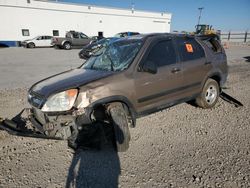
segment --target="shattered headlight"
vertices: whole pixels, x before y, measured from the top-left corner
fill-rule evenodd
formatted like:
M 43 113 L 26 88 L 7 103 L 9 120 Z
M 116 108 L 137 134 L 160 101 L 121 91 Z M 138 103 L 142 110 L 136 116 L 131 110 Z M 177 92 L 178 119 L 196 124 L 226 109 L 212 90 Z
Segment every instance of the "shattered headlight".
M 83 92 L 80 92 L 78 98 L 78 104 L 77 108 L 83 108 L 87 107 L 90 103 L 90 99 L 87 93 L 87 91 Z
M 71 90 L 64 91 L 53 95 L 49 97 L 47 101 L 44 105 L 41 110 L 44 112 L 51 112 L 66 111 L 70 110 L 73 106 L 77 97 L 78 91 L 77 89 L 69 89 Z

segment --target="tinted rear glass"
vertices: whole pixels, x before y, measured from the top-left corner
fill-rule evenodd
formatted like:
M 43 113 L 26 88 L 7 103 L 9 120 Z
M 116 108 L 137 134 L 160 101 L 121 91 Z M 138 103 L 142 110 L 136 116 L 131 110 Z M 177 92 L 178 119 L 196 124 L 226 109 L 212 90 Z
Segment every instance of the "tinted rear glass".
M 177 38 L 176 41 L 177 47 L 180 55 L 181 61 L 188 61 L 197 59 L 205 57 L 205 54 L 203 49 L 199 43 L 193 38 Z
M 222 49 L 220 44 L 218 40 L 212 38 L 212 39 L 202 41 L 213 51 L 216 52 L 222 52 Z

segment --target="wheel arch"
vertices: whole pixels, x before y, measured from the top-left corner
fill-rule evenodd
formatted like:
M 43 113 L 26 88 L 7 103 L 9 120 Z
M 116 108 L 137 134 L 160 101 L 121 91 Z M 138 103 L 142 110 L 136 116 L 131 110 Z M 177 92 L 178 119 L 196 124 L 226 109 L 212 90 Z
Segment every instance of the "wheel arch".
M 126 106 L 133 121 L 133 125 L 131 126 L 135 127 L 136 123 L 136 120 L 137 114 L 133 105 L 128 99 L 128 98 L 123 96 L 117 95 L 115 96 L 106 97 L 102 99 L 100 99 L 96 101 L 90 105 L 93 110 L 101 106 L 103 106 L 113 103 L 118 102 L 123 104 L 126 105 Z
M 62 46 L 66 43 L 70 43 L 68 44 L 72 45 L 70 41 L 66 40 L 63 40 L 62 42 Z
M 214 72 L 209 74 L 208 74 L 204 80 L 203 80 L 202 84 L 202 88 L 201 89 L 203 88 L 207 80 L 210 78 L 214 80 L 218 83 L 220 90 L 221 92 L 221 88 L 222 82 L 221 84 L 222 78 L 222 77 L 220 73 L 221 72 Z
M 221 83 L 220 84 L 221 80 L 221 77 L 219 73 L 211 75 L 210 75 L 209 79 L 210 78 L 214 80 L 218 82 L 217 83 L 219 84 L 220 87 Z
M 218 72 L 216 73 L 211 74 L 208 78 L 210 78 L 214 80 L 218 83 L 219 87 L 219 90 L 221 93 L 222 89 L 221 90 L 222 82 L 221 84 L 222 79 L 221 74 Z
M 31 41 L 27 43 L 27 46 L 30 47 L 30 44 L 33 44 L 33 47 L 36 47 L 36 45 L 34 41 Z

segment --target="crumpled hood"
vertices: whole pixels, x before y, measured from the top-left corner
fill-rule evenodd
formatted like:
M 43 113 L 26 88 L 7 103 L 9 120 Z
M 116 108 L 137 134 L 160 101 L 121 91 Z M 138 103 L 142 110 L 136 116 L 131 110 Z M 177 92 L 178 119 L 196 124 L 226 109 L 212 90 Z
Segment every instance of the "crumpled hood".
M 34 92 L 47 98 L 48 97 L 52 94 L 59 92 L 64 91 L 68 89 L 76 88 L 89 83 L 96 80 L 109 76 L 114 74 L 116 72 L 107 71 L 103 71 L 86 69 L 82 69 L 78 68 L 80 69 L 75 69 L 58 74 L 47 78 L 38 82 L 31 87 L 30 92 Z

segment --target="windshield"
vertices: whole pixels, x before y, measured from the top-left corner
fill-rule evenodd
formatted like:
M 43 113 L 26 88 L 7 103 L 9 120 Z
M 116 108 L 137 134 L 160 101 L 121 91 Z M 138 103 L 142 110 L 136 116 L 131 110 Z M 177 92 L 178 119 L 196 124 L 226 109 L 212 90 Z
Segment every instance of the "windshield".
M 104 46 L 93 55 L 86 62 L 82 67 L 82 68 L 87 69 L 99 70 L 108 71 L 121 71 L 127 69 L 131 63 L 141 47 L 142 41 L 137 39 L 132 39 L 128 40 L 121 40 L 114 42 L 107 46 Z

